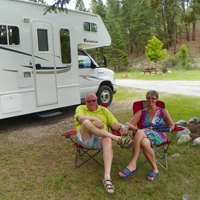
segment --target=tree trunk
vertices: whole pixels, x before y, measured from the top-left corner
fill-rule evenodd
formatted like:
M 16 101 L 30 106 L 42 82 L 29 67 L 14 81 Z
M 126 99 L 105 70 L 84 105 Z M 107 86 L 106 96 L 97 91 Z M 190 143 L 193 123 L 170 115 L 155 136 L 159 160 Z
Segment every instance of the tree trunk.
M 168 39 L 167 34 L 167 32 L 165 23 L 164 18 L 163 9 L 162 12 L 162 17 L 164 30 L 165 36 L 166 41 Z M 169 45 L 168 42 L 164 45 L 166 45 L 166 49 L 169 49 Z
M 189 29 L 189 25 L 186 24 L 186 35 L 187 41 L 190 41 L 190 34 Z
M 179 44 L 181 44 L 182 31 L 181 26 L 180 27 L 180 38 L 179 42 L 180 40 Z
M 114 69 L 115 73 L 117 69 L 116 65 L 115 64 Z
M 176 54 L 176 23 L 174 21 L 174 54 Z
M 193 30 L 192 37 L 192 41 L 195 41 L 196 39 L 196 22 L 194 22 L 193 25 Z

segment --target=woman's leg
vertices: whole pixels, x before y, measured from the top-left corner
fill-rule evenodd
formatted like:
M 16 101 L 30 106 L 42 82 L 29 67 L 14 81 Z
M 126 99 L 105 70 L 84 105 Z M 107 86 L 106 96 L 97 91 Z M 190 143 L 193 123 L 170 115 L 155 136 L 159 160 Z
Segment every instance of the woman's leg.
M 145 138 L 141 140 L 141 147 L 144 154 L 147 160 L 148 160 L 152 167 L 152 172 L 153 170 L 156 174 L 157 173 L 159 172 L 157 167 L 155 158 L 155 154 L 151 146 L 151 143 L 149 139 L 147 138 Z M 155 178 L 151 177 L 147 176 L 147 177 L 149 180 L 153 180 Z
M 144 131 L 140 130 L 139 130 L 136 134 L 134 138 L 134 143 L 132 147 L 132 158 L 130 162 L 127 167 L 131 172 L 133 171 L 137 168 L 136 163 L 140 152 L 141 146 L 141 142 L 144 138 L 148 138 L 147 137 Z M 118 174 L 121 176 L 125 176 L 123 177 L 127 176 L 121 172 Z

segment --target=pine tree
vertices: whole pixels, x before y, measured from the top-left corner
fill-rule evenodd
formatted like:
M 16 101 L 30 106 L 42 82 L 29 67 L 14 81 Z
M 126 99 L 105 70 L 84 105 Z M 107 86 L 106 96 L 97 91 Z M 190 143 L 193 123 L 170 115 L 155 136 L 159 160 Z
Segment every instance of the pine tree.
M 81 11 L 85 11 L 86 13 L 87 9 L 85 7 L 85 5 L 83 1 L 84 0 L 77 0 L 76 2 L 75 9 Z
M 134 38 L 134 39 L 137 43 L 138 46 L 144 53 L 145 49 L 145 45 L 146 46 L 149 39 L 151 39 L 152 36 L 151 36 L 153 32 L 155 29 L 153 29 L 155 22 L 155 14 L 153 10 L 151 8 L 148 0 L 143 0 L 141 1 L 137 1 L 139 2 L 135 3 L 135 7 L 133 10 L 134 15 L 132 16 L 131 17 L 131 28 L 133 32 Z
M 184 67 L 187 63 L 188 54 L 187 53 L 187 49 L 186 45 L 182 45 L 182 47 L 180 49 L 180 53 L 178 54 L 179 58 L 183 61 L 181 61 L 181 65 Z
M 110 46 L 105 48 L 106 56 L 108 60 L 108 63 L 114 67 L 114 71 L 116 71 L 118 66 L 118 68 L 119 70 L 121 66 L 128 66 L 129 62 L 128 63 L 128 58 L 127 54 L 125 50 L 125 44 L 123 40 L 120 32 L 120 28 L 118 22 L 115 21 L 113 17 L 113 14 L 111 8 L 108 8 L 108 10 L 106 18 L 106 26 L 112 39 L 112 42 Z

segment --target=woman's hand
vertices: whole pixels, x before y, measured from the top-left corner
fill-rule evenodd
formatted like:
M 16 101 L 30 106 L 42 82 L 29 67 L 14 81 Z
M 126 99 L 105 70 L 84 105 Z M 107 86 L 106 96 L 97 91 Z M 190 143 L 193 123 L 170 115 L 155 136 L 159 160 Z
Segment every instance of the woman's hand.
M 142 129 L 144 130 L 152 130 L 154 128 L 152 127 L 148 127 L 146 128 Z

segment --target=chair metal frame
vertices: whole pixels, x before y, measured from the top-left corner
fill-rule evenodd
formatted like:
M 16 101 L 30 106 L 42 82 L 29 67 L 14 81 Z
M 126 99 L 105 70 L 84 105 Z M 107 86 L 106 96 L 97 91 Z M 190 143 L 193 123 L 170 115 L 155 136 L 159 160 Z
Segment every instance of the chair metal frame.
M 154 148 L 160 148 L 157 150 L 153 150 L 156 156 L 157 155 L 160 159 L 164 159 L 164 165 L 163 165 L 158 161 L 156 159 L 156 163 L 160 166 L 165 170 L 168 171 L 167 153 L 169 146 L 174 138 L 178 130 L 179 131 L 184 130 L 184 128 L 175 126 L 172 137 L 169 140 L 167 137 L 167 141 L 166 141 L 162 143 L 156 147 Z M 140 101 L 138 101 L 133 103 L 133 112 L 134 114 L 138 111 L 143 109 L 147 107 L 147 102 L 144 100 Z M 157 106 L 164 109 L 165 107 L 165 106 L 164 102 L 160 101 L 158 101 L 156 102 L 156 106 Z M 146 163 L 147 161 L 147 160 L 145 161 L 138 166 L 140 167 Z M 138 128 L 142 128 L 140 122 L 137 124 Z M 137 103 L 137 108 L 136 106 Z M 134 133 L 132 134 L 134 135 Z M 132 137 L 134 138 L 134 136 Z
M 77 147 L 76 148 L 76 153 L 75 164 L 75 168 L 78 168 L 90 160 L 93 160 L 103 167 L 105 166 L 94 158 L 94 157 L 101 152 L 101 150 L 91 149 L 84 148 L 84 147 L 78 144 L 73 140 L 71 136 L 75 134 L 76 134 L 76 130 L 74 130 L 72 131 L 61 135 L 64 136 L 69 139 L 73 142 L 73 146 Z M 88 157 L 90 158 L 88 158 L 80 164 L 78 166 L 77 162 L 78 164 L 78 158 L 86 154 Z M 91 155 L 89 152 L 91 151 L 96 151 L 95 153 Z

